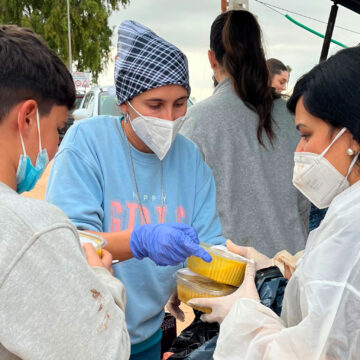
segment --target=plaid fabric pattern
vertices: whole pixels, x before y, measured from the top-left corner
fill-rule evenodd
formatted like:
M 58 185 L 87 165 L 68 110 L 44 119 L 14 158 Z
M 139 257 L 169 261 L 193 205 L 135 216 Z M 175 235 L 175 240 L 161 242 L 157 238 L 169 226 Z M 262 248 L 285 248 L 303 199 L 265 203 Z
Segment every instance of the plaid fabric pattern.
M 187 57 L 177 48 L 158 36 L 149 29 L 136 22 L 127 20 L 120 24 L 118 31 L 118 39 L 117 58 L 115 64 L 115 73 L 114 73 L 117 98 L 119 105 L 139 94 L 148 90 L 162 86 L 176 84 L 184 87 L 190 92 Z

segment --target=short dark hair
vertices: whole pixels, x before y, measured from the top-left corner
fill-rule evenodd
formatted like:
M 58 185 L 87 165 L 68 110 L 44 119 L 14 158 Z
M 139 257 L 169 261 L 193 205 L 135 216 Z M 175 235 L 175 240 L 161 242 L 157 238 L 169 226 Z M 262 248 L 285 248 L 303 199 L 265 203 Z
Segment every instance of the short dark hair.
M 319 64 L 299 79 L 295 86 L 292 94 L 287 103 L 288 109 L 294 114 L 299 97 L 303 97 L 304 108 L 312 115 L 320 118 L 327 123 L 336 128 L 346 127 L 353 136 L 356 141 L 360 144 L 360 53 L 360 47 L 355 47 L 342 50 L 332 56 L 326 61 Z
M 289 71 L 287 67 L 279 60 L 274 58 L 271 58 L 267 60 L 266 61 L 269 71 L 271 79 L 277 74 L 281 74 L 281 72 L 286 71 L 288 72 Z
M 42 115 L 49 113 L 53 105 L 66 106 L 71 109 L 75 101 L 76 95 L 75 89 L 72 77 L 64 64 L 54 52 L 50 50 L 42 38 L 29 29 L 19 27 L 15 25 L 0 25 L 0 122 L 8 114 L 12 107 L 24 100 L 33 99 L 38 103 L 39 111 Z

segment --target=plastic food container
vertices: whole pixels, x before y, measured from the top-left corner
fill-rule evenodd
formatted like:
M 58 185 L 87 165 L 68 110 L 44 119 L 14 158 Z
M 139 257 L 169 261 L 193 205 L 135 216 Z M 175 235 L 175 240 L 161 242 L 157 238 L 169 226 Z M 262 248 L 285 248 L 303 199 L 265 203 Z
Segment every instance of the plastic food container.
M 206 297 L 216 297 L 225 296 L 230 294 L 236 290 L 236 287 L 218 283 L 196 273 L 187 268 L 177 270 L 177 288 L 178 296 L 179 300 L 185 303 L 193 298 Z M 194 307 L 192 308 L 206 313 L 210 313 L 212 309 L 206 308 Z
M 84 231 L 78 231 L 79 236 L 81 244 L 86 243 L 91 243 L 94 247 L 100 258 L 102 254 L 102 248 L 106 245 L 106 241 L 101 236 L 97 235 Z
M 240 286 L 243 281 L 245 272 L 246 264 L 253 261 L 229 251 L 225 246 L 220 245 L 212 246 L 202 243 L 201 246 L 212 256 L 212 260 L 209 264 L 198 257 L 192 256 L 188 257 L 187 267 L 191 270 L 197 273 L 213 280 L 217 282 L 234 286 Z

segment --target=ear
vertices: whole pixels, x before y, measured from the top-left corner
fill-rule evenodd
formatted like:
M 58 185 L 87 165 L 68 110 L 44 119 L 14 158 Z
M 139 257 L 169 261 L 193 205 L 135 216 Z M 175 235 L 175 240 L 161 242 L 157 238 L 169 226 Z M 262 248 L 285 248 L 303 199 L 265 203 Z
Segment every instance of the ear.
M 216 59 L 215 54 L 212 50 L 208 50 L 208 57 L 210 65 L 213 70 L 217 67 L 218 63 Z
M 18 124 L 19 130 L 24 138 L 27 138 L 29 134 L 33 129 L 34 127 L 37 128 L 37 125 L 36 112 L 38 108 L 37 104 L 35 100 L 27 100 L 20 106 L 18 116 Z
M 125 102 L 121 104 L 120 103 L 120 107 L 121 111 L 125 114 L 126 113 L 128 113 L 128 106 Z
M 354 139 L 353 139 L 351 144 L 351 148 L 352 148 L 355 154 L 356 154 L 360 152 L 360 144 Z

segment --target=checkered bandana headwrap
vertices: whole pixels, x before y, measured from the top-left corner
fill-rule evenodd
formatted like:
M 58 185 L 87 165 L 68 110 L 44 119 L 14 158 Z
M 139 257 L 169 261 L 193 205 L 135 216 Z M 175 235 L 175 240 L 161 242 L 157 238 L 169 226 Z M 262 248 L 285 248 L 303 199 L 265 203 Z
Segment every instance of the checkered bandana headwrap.
M 139 94 L 151 89 L 166 85 L 171 85 L 176 84 L 185 87 L 190 95 L 190 91 L 188 69 L 188 65 L 186 57 L 179 49 L 158 36 L 149 29 L 136 22 L 127 20 L 120 24 L 118 31 L 118 42 L 117 55 L 114 74 L 118 103 L 121 104 Z

